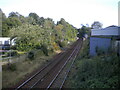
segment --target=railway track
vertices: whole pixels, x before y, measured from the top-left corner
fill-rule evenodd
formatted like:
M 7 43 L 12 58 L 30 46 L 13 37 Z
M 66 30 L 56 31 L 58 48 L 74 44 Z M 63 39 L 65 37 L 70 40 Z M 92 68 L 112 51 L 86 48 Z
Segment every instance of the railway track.
M 33 88 L 42 88 L 46 89 L 55 88 L 62 88 L 62 86 L 63 86 L 72 65 L 73 64 L 76 57 L 80 49 L 82 44 L 82 40 L 79 39 L 79 40 L 72 45 L 70 49 L 69 49 L 64 52 L 63 52 L 56 57 L 55 60 L 54 60 L 50 63 L 37 72 L 32 76 L 25 81 L 15 88 L 15 90 L 18 90 L 22 88 L 32 89 Z
M 59 88 L 59 89 L 63 88 L 64 83 L 68 75 L 68 73 L 69 73 L 72 66 L 75 60 L 76 56 L 77 56 L 79 51 L 82 46 L 82 44 L 81 42 L 79 46 L 79 43 L 78 45 L 75 49 L 75 51 L 73 51 L 73 55 L 72 53 L 69 59 L 69 61 L 67 61 L 66 65 L 63 66 L 63 68 L 61 68 L 61 70 L 56 76 L 53 81 L 54 82 L 50 82 L 52 83 L 48 85 L 50 86 L 47 87 L 47 89 L 52 88 Z

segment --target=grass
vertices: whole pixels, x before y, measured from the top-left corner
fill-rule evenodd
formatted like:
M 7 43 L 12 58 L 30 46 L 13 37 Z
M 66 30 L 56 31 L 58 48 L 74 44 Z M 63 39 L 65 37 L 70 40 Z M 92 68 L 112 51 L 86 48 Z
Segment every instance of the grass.
M 27 53 L 22 51 L 17 51 L 18 54 L 22 54 Z
M 118 88 L 119 84 L 118 81 L 119 83 L 118 79 L 120 74 L 119 59 L 119 57 L 115 54 L 117 53 L 102 54 L 98 56 L 92 57 L 89 56 L 89 45 L 88 41 L 85 41 L 83 45 L 82 49 L 73 66 L 73 69 L 72 67 L 70 74 L 69 72 L 69 76 L 66 81 L 65 86 L 67 88 Z
M 2 87 L 5 88 L 9 88 L 13 86 L 18 83 L 18 82 L 26 77 L 26 75 L 30 74 L 32 72 L 36 69 L 41 66 L 49 63 L 51 59 L 55 54 L 59 52 L 60 54 L 60 50 L 53 53 L 52 51 L 49 51 L 48 55 L 49 54 L 47 57 L 41 50 L 37 49 L 39 50 L 35 50 L 33 51 L 34 53 L 34 57 L 36 57 L 32 60 L 28 59 L 30 58 L 20 57 L 21 60 L 17 61 L 17 57 L 12 58 L 14 62 L 15 61 L 16 61 L 18 62 L 14 63 L 8 68 L 8 65 L 3 65 L 2 68 L 3 68 L 2 73 Z M 72 43 L 71 42 L 68 46 L 63 48 L 63 50 L 70 47 L 70 45 L 74 44 Z M 17 52 L 20 54 L 24 55 L 25 52 Z M 4 61 L 6 61 L 5 59 Z M 26 60 L 23 60 L 24 59 Z
M 37 54 L 36 52 L 34 60 L 30 60 L 27 58 L 26 60 L 12 64 L 11 68 L 13 69 L 9 69 L 7 65 L 4 65 L 3 68 L 2 75 L 3 81 L 2 79 L 3 87 L 4 88 L 8 88 L 14 85 L 24 78 L 25 78 L 26 74 L 27 75 L 36 69 L 40 66 L 48 63 L 48 59 L 49 61 L 51 57 L 52 59 L 52 56 L 56 53 L 52 54 L 48 55 L 50 56 L 45 56 L 41 51 L 37 51 Z

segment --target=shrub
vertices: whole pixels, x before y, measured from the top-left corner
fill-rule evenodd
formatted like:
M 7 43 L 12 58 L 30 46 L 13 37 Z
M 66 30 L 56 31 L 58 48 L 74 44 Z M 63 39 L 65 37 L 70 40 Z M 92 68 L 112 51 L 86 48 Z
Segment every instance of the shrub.
M 28 54 L 28 58 L 31 60 L 35 59 L 34 58 L 34 52 L 32 51 L 31 50 Z
M 57 44 L 62 48 L 66 46 L 65 43 L 66 42 L 57 41 Z
M 54 50 L 59 50 L 60 49 L 57 43 L 53 42 L 52 45 Z
M 16 50 L 17 49 L 15 45 L 10 47 L 12 48 L 10 49 Z
M 0 52 L 0 54 L 4 55 L 6 53 L 4 52 Z
M 41 45 L 41 49 L 46 56 L 48 56 L 48 51 L 47 46 L 48 45 L 45 44 Z
M 10 56 L 17 56 L 18 55 L 17 51 L 11 51 L 7 53 L 8 58 Z
M 40 45 L 36 45 L 35 48 L 37 49 L 41 49 Z
M 17 68 L 16 64 L 10 64 L 9 66 L 9 70 L 14 71 L 18 70 L 17 69 Z

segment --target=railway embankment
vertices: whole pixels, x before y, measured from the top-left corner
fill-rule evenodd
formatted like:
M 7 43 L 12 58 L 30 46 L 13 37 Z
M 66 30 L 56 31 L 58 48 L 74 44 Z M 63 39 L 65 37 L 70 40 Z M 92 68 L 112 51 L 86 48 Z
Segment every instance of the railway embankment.
M 25 58 L 27 59 L 20 62 L 12 63 L 11 64 L 9 68 L 9 65 L 5 64 L 7 65 L 3 65 L 3 78 L 2 76 L 3 80 L 3 88 L 11 88 L 12 86 L 14 87 L 21 83 L 22 82 L 23 82 L 41 69 L 43 68 L 52 62 L 54 62 L 53 66 L 58 62 L 56 61 L 60 61 L 61 56 L 62 58 L 66 57 L 66 58 L 68 57 L 70 52 L 69 51 L 73 51 L 71 49 L 71 47 L 74 48 L 74 44 L 72 45 L 67 47 L 67 48 L 66 50 L 66 46 L 65 48 L 62 52 L 56 55 L 56 53 L 52 54 L 54 53 L 49 54 L 49 56 L 44 55 L 43 52 L 39 51 L 38 51 L 36 55 L 35 53 L 35 58 L 31 59 L 33 58 Z M 64 56 L 64 52 L 65 54 L 67 50 L 68 52 L 67 52 L 66 56 Z M 63 54 L 62 55 L 62 56 L 59 55 Z M 62 60 L 63 62 L 65 61 L 63 60 Z M 52 67 L 51 65 L 50 67 Z
M 118 54 L 114 52 L 110 52 L 106 54 L 104 53 L 98 52 L 97 51 L 98 55 L 94 57 L 90 57 L 89 54 L 89 42 L 87 39 L 83 44 L 83 46 L 80 53 L 79 54 L 72 68 L 64 85 L 64 88 L 74 88 L 72 89 L 77 88 L 119 88 L 119 82 L 120 74 L 119 76 L 120 70 L 120 66 L 119 68 L 120 61 L 119 59 L 120 57 L 116 55 Z

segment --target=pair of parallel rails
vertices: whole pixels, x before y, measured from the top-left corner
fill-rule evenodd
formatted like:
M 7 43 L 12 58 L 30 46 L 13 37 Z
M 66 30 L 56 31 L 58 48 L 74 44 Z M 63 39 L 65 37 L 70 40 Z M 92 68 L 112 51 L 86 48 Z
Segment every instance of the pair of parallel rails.
M 71 47 L 72 48 L 70 48 L 64 52 L 60 53 L 57 57 L 53 58 L 55 59 L 47 65 L 37 72 L 32 76 L 18 86 L 16 86 L 18 87 L 14 89 L 17 90 L 24 88 L 30 89 L 39 88 L 47 89 L 54 88 L 59 88 L 59 89 L 63 88 L 63 86 L 68 75 L 77 55 L 78 55 L 78 51 L 79 53 L 81 46 L 82 48 L 82 40 L 80 39 L 76 41 Z

